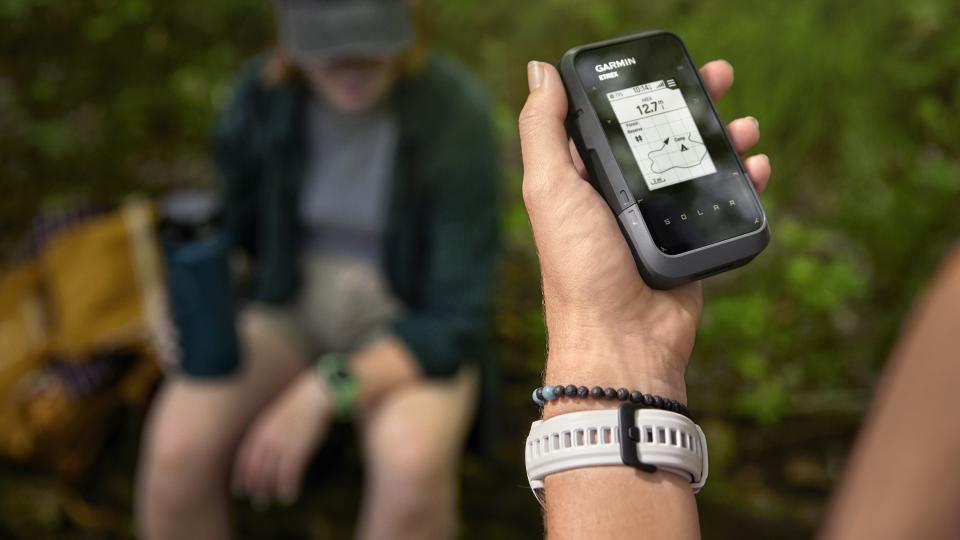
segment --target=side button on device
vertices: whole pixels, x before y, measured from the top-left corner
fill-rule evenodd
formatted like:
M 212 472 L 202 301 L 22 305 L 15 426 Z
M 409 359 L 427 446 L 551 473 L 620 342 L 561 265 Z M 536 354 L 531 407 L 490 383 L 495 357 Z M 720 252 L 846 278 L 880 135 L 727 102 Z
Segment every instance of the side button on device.
M 619 205 L 619 210 L 621 211 L 631 206 L 634 202 L 626 190 L 619 190 L 619 192 L 614 192 L 607 177 L 605 177 L 603 168 L 598 155 L 594 149 L 590 149 L 588 153 L 588 158 L 590 161 L 590 168 L 597 177 L 595 179 L 600 186 L 605 189 L 604 194 L 611 205 Z

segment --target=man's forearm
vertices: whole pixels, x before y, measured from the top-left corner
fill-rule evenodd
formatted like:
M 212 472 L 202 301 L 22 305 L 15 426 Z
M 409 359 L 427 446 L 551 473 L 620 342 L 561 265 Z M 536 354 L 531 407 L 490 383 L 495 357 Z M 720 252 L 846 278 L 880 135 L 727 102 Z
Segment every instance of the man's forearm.
M 696 503 L 689 482 L 677 475 L 667 472 L 647 473 L 625 466 L 578 469 L 548 476 L 545 481 L 547 538 L 596 538 L 644 536 L 670 538 L 699 538 L 699 530 Z M 547 365 L 546 384 L 569 384 L 637 389 L 685 402 L 686 397 L 683 373 L 669 367 L 678 363 L 662 362 L 664 351 L 645 351 L 643 345 L 616 341 L 610 337 L 595 340 L 585 337 L 551 348 Z M 549 402 L 544 410 L 544 418 L 578 410 L 612 407 L 607 403 L 590 400 L 558 400 Z

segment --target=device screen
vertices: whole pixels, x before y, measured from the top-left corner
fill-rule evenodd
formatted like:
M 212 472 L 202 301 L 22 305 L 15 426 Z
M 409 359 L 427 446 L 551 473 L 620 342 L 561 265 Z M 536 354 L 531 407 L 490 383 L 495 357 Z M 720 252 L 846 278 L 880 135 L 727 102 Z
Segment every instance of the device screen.
M 656 244 L 666 254 L 679 254 L 751 232 L 761 228 L 761 211 L 747 179 L 700 82 L 696 70 L 680 41 L 670 33 L 656 35 L 580 52 L 575 60 L 577 72 L 596 112 L 617 162 Z
M 626 89 L 606 93 L 648 189 L 653 190 L 715 173 L 716 168 L 682 94 L 674 78 L 645 83 Z

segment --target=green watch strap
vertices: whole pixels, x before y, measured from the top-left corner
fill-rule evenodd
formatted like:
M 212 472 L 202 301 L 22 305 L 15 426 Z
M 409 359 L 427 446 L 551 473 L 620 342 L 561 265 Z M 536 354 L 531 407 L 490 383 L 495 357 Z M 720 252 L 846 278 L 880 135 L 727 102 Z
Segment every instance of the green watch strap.
M 351 418 L 355 410 L 359 392 L 356 380 L 348 369 L 346 356 L 336 353 L 329 353 L 320 357 L 316 363 L 317 372 L 327 383 L 332 393 L 334 413 L 335 417 L 342 420 Z

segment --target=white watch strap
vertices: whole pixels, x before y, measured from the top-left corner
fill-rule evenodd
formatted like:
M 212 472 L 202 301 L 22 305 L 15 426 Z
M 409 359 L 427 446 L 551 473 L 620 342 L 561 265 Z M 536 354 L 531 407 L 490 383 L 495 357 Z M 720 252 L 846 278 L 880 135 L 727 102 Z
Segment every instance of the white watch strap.
M 526 443 L 525 459 L 529 485 L 542 503 L 543 479 L 553 473 L 584 467 L 624 465 L 638 466 L 634 457 L 639 458 L 640 468 L 654 467 L 682 476 L 689 481 L 695 493 L 705 485 L 708 474 L 708 452 L 704 432 L 692 420 L 680 414 L 656 409 L 642 409 L 625 404 L 619 409 L 584 411 L 564 414 L 548 419 L 533 422 Z M 621 447 L 622 434 L 627 434 L 627 446 Z M 633 425 L 622 425 L 621 416 L 627 424 L 632 416 Z

